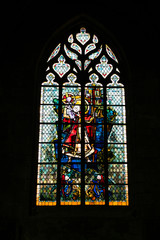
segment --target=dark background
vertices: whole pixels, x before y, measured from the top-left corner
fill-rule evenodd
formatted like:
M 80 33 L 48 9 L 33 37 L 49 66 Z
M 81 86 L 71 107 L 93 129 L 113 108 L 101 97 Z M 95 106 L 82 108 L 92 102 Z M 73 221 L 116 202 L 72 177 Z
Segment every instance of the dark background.
M 160 219 L 159 182 L 160 159 L 159 154 L 160 105 L 159 47 L 159 5 L 152 1 L 123 1 L 105 1 L 89 2 L 77 1 L 72 3 L 56 1 L 49 2 L 45 1 L 36 3 L 32 1 L 18 2 L 5 2 L 1 7 L 0 22 L 1 20 L 0 37 L 1 77 L 0 93 L 1 145 L 1 186 L 0 235 L 7 240 L 23 240 L 78 239 L 93 239 L 130 240 L 153 239 L 159 236 Z M 80 208 L 65 207 L 57 208 L 35 208 L 35 192 L 36 158 L 35 146 L 37 142 L 36 135 L 36 119 L 38 92 L 35 87 L 38 83 L 36 72 L 38 61 L 43 63 L 42 50 L 55 31 L 72 19 L 71 23 L 82 20 L 87 23 L 92 18 L 109 32 L 115 42 L 119 44 L 121 50 L 124 54 L 129 68 L 128 83 L 126 87 L 128 99 L 127 105 L 128 111 L 128 141 L 130 206 L 123 208 L 113 207 L 105 209 L 100 207 Z

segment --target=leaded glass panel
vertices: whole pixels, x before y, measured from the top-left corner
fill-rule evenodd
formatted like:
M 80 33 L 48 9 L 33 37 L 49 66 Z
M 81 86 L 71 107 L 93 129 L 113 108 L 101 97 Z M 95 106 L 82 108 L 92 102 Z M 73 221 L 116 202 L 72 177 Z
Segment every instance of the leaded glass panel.
M 108 45 L 103 43 L 99 40 L 98 35 L 88 33 L 85 28 L 81 28 L 79 32 L 69 35 L 66 39 L 66 44 L 59 43 L 52 51 L 47 61 L 48 65 L 46 72 L 46 80 L 41 84 L 39 131 L 38 157 L 37 180 L 37 189 L 36 202 L 37 206 L 74 205 L 89 205 L 128 206 L 128 177 L 126 123 L 125 91 L 124 86 L 120 81 L 120 75 L 118 59 Z

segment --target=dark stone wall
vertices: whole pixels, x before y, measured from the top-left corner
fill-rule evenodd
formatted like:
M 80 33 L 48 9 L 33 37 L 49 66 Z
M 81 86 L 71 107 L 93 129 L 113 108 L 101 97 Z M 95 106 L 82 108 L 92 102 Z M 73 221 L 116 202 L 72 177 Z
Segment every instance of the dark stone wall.
M 120 1 L 100 1 L 91 4 L 83 2 L 73 4 L 65 2 L 44 2 L 36 4 L 31 1 L 22 4 L 21 2 L 6 3 L 2 6 L 1 25 L 1 44 L 0 48 L 1 64 L 0 108 L 1 130 L 1 206 L 0 213 L 1 219 L 0 232 L 6 240 L 44 240 L 56 239 L 60 240 L 66 238 L 71 239 L 105 239 L 128 240 L 154 239 L 159 232 L 160 222 L 159 185 L 159 172 L 160 168 L 159 145 L 160 114 L 159 107 L 160 101 L 159 53 L 159 30 L 158 5 L 144 1 L 124 3 Z M 127 85 L 128 109 L 129 178 L 130 200 L 130 206 L 125 208 L 113 208 L 105 209 L 100 207 L 80 208 L 76 209 L 71 207 L 57 208 L 35 208 L 34 203 L 34 193 L 36 172 L 36 159 L 37 129 L 36 124 L 38 91 L 35 87 L 38 81 L 35 77 L 37 64 L 39 60 L 43 61 L 40 55 L 48 40 L 61 26 L 72 19 L 80 21 L 88 18 L 92 18 L 104 27 L 118 43 L 125 55 L 129 68 L 129 81 Z

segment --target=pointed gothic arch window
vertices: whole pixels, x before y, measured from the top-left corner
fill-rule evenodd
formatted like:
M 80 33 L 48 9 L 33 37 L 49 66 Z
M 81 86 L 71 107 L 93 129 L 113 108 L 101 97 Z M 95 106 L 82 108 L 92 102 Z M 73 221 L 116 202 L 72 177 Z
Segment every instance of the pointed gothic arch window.
M 67 37 L 65 43 L 59 43 L 54 49 L 47 60 L 46 79 L 41 85 L 40 114 L 38 164 L 37 183 L 36 206 L 74 205 L 89 205 L 128 206 L 128 179 L 126 125 L 125 93 L 124 86 L 120 80 L 120 72 L 118 59 L 108 45 L 100 42 L 100 39 L 94 34 L 87 33 L 86 28 L 81 28 L 79 33 L 71 34 Z

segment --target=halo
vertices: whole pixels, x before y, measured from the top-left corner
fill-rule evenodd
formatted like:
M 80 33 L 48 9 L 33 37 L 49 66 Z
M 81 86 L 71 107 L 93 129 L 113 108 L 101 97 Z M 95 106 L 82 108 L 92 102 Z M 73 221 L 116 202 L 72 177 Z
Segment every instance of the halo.
M 68 93 L 66 92 L 63 96 L 62 98 L 62 102 L 66 104 L 68 96 L 69 97 L 71 97 L 71 103 L 73 103 L 74 99 L 74 95 L 72 93 Z

